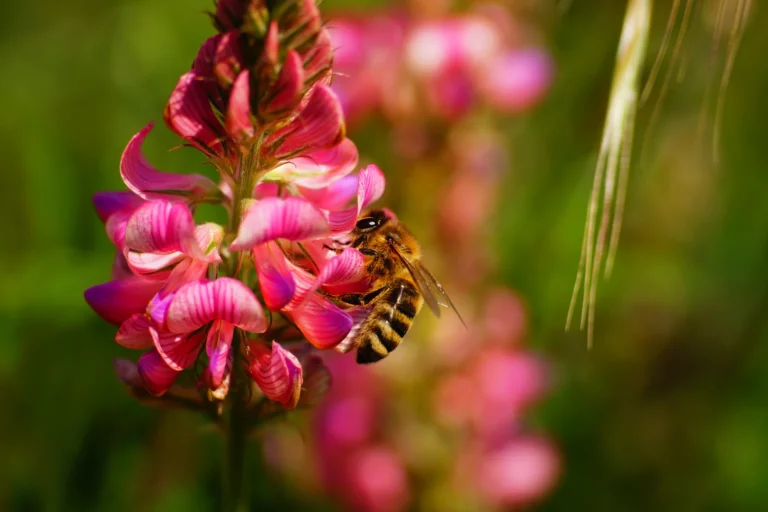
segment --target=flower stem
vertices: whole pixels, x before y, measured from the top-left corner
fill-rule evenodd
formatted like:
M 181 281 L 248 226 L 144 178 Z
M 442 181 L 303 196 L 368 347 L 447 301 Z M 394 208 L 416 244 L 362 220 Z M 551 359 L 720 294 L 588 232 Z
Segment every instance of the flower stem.
M 226 467 L 224 473 L 224 504 L 223 511 L 228 512 L 238 512 L 246 510 L 246 497 L 243 492 L 244 470 L 246 439 L 245 402 L 241 393 L 239 392 L 243 381 L 239 372 L 235 371 L 236 365 L 232 374 L 232 392 L 230 396 L 231 407 L 229 416 L 226 455 Z M 241 333 L 238 329 L 233 339 L 232 348 L 234 354 L 239 354 Z

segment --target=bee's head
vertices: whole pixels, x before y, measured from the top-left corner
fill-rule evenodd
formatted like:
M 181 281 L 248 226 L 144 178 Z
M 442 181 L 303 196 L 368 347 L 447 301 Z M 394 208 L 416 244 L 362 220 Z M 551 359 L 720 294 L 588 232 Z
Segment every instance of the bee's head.
M 389 210 L 382 209 L 378 210 L 371 210 L 363 214 L 357 221 L 354 231 L 355 233 L 360 234 L 370 233 L 376 231 L 393 218 L 393 217 Z

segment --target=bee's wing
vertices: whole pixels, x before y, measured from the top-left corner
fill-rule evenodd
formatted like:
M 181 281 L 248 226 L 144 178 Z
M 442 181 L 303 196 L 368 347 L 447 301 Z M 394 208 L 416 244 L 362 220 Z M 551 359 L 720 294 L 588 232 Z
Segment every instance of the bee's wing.
M 461 316 L 442 286 L 436 279 L 419 261 L 413 262 L 408 259 L 395 245 L 394 248 L 397 253 L 408 269 L 425 301 L 436 317 L 440 318 L 441 314 L 440 306 L 449 307 L 454 311 L 464 326 L 466 325 Z

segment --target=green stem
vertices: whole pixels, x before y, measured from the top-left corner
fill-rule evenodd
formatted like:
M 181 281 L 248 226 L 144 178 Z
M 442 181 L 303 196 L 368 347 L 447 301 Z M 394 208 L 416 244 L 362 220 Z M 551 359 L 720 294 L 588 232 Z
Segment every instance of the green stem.
M 232 374 L 230 399 L 231 407 L 229 416 L 226 455 L 226 467 L 224 473 L 224 504 L 223 511 L 228 512 L 238 512 L 246 510 L 246 497 L 243 493 L 244 467 L 247 429 L 245 418 L 245 402 L 239 390 L 242 381 L 241 372 L 234 371 L 240 366 L 236 364 Z M 236 356 L 239 354 L 240 342 L 242 332 L 237 330 L 233 339 L 232 348 L 233 352 Z

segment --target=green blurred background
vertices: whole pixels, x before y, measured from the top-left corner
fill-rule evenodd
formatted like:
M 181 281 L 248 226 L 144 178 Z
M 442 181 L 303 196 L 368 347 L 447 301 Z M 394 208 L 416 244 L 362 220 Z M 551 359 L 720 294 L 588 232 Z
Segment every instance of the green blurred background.
M 494 226 L 501 280 L 524 295 L 531 313 L 529 343 L 550 358 L 555 374 L 555 391 L 536 413 L 536 424 L 555 439 L 563 452 L 564 473 L 558 489 L 537 508 L 544 510 L 755 510 L 768 508 L 768 208 L 765 164 L 768 75 L 768 16 L 755 5 L 726 98 L 720 166 L 712 165 L 711 120 L 700 124 L 702 110 L 712 112 L 725 55 L 712 52 L 712 2 L 699 2 L 685 53 L 685 76 L 671 87 L 655 123 L 649 124 L 655 98 L 641 112 L 625 222 L 614 277 L 600 286 L 595 347 L 588 353 L 584 334 L 562 332 L 579 254 L 585 212 L 625 2 L 575 0 L 564 13 L 551 2 L 537 9 L 558 65 L 555 85 L 544 103 L 529 115 L 506 123 L 513 164 Z M 117 161 L 128 139 L 150 120 L 160 121 L 164 104 L 179 75 L 187 70 L 198 46 L 212 31 L 204 11 L 212 5 L 208 0 L 73 1 L 64 3 L 48 1 L 5 3 L 0 39 L 4 78 L 0 83 L 0 143 L 4 160 L 0 196 L 2 244 L 0 254 L 0 510 L 215 510 L 219 503 L 221 439 L 204 421 L 188 413 L 147 409 L 131 400 L 113 374 L 111 359 L 134 356 L 112 342 L 115 329 L 99 319 L 82 300 L 83 289 L 108 279 L 113 251 L 90 204 L 93 192 L 121 188 Z M 328 506 L 285 487 L 262 468 L 257 442 L 248 449 L 253 510 L 326 510 Z M 144 146 L 149 159 L 162 170 L 199 172 L 200 158 L 191 150 L 167 152 L 179 139 L 159 126 Z M 657 1 L 650 52 L 655 55 L 671 3 Z M 325 11 L 386 3 L 325 0 Z M 357 138 L 363 153 L 375 141 Z

